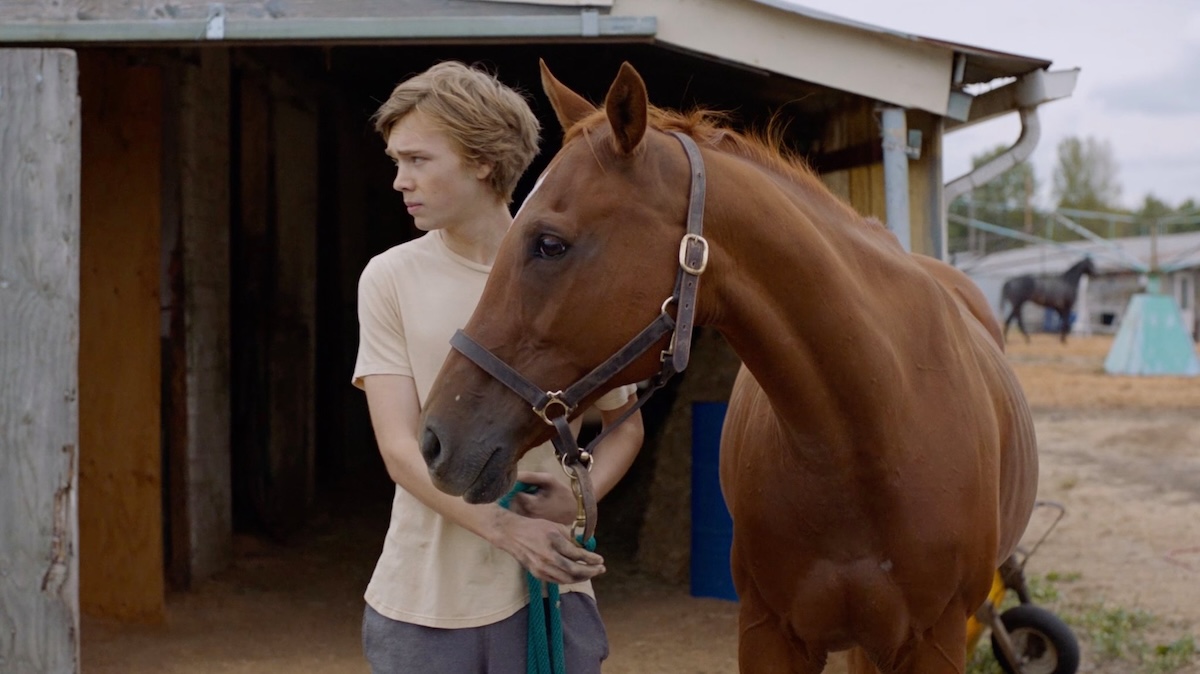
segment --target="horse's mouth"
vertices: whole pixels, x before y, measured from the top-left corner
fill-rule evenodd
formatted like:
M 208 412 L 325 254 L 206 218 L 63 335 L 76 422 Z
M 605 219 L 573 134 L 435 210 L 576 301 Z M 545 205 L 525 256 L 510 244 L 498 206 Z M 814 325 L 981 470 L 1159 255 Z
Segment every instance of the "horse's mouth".
M 461 495 L 466 502 L 475 504 L 492 503 L 503 497 L 516 481 L 516 468 L 513 462 L 509 461 L 509 453 L 497 446 L 473 478 L 465 479 L 456 479 L 462 476 L 442 475 L 437 471 L 431 470 L 431 476 L 436 486 L 441 490 L 452 495 Z

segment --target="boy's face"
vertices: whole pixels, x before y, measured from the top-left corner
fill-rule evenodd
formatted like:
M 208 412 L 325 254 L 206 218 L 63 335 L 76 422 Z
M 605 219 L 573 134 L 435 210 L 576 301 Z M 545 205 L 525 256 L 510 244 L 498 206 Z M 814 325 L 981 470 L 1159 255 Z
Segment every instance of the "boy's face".
M 415 110 L 399 120 L 393 127 L 387 139 L 386 154 L 395 162 L 397 169 L 393 187 L 402 194 L 408 213 L 413 217 L 415 226 L 424 231 L 470 226 L 475 217 L 495 205 L 498 198 L 486 180 L 492 168 L 486 165 L 471 165 L 464 161 L 456 143 L 423 112 Z

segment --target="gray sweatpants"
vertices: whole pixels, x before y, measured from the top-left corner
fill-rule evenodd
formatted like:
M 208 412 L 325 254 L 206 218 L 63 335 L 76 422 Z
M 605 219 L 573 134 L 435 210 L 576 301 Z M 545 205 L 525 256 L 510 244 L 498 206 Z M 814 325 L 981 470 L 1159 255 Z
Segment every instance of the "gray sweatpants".
M 391 620 L 368 606 L 364 610 L 363 631 L 364 652 L 374 674 L 526 674 L 528 606 L 504 621 L 476 628 L 448 629 L 432 628 Z M 560 595 L 565 659 L 568 674 L 600 674 L 602 661 L 609 655 L 607 637 L 594 600 L 583 593 L 571 592 Z

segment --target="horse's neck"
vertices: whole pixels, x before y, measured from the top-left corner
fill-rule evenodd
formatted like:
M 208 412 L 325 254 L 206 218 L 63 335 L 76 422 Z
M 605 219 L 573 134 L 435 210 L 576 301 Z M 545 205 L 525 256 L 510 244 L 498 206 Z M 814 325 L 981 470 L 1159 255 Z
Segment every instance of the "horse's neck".
M 865 396 L 871 397 L 873 375 L 887 370 L 889 349 L 879 347 L 888 338 L 890 315 L 875 311 L 882 299 L 870 296 L 860 277 L 864 265 L 887 265 L 889 260 L 887 231 L 875 231 L 829 193 L 810 185 L 794 190 L 775 175 L 766 189 L 760 176 L 757 181 L 742 176 L 713 181 L 706 230 L 715 254 L 712 277 L 703 279 L 712 294 L 705 294 L 716 306 L 700 310 L 715 317 L 713 321 L 758 381 L 783 420 L 804 419 L 810 432 L 814 424 L 836 434 Z
M 1065 272 L 1062 279 L 1073 289 L 1077 286 L 1084 272 L 1084 267 L 1081 263 L 1072 267 Z

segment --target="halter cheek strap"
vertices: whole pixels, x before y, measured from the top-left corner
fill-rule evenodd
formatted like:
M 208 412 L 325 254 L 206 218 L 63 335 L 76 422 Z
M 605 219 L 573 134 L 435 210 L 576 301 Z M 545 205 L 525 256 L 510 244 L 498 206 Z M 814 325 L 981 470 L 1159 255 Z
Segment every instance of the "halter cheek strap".
M 685 369 L 689 360 L 699 281 L 708 264 L 709 246 L 702 234 L 706 180 L 702 156 L 694 141 L 682 132 L 671 132 L 681 143 L 688 158 L 691 174 L 686 233 L 680 242 L 677 278 L 672 294 L 663 304 L 659 316 L 614 354 L 565 390 L 548 391 L 538 387 L 460 329 L 450 340 L 451 346 L 529 403 L 533 412 L 556 430 L 552 440 L 566 473 L 571 478 L 579 506 L 576 525 L 585 541 L 592 537 L 596 521 L 595 499 L 588 473 L 592 462 L 592 450 L 610 432 L 643 406 L 650 396 L 665 385 L 671 377 Z M 637 401 L 613 423 L 609 424 L 585 449 L 580 449 L 568 422 L 580 403 L 644 354 L 666 334 L 671 335 L 667 348 L 660 355 L 661 366 L 648 387 L 639 393 Z M 676 318 L 667 313 L 667 306 L 676 305 Z

